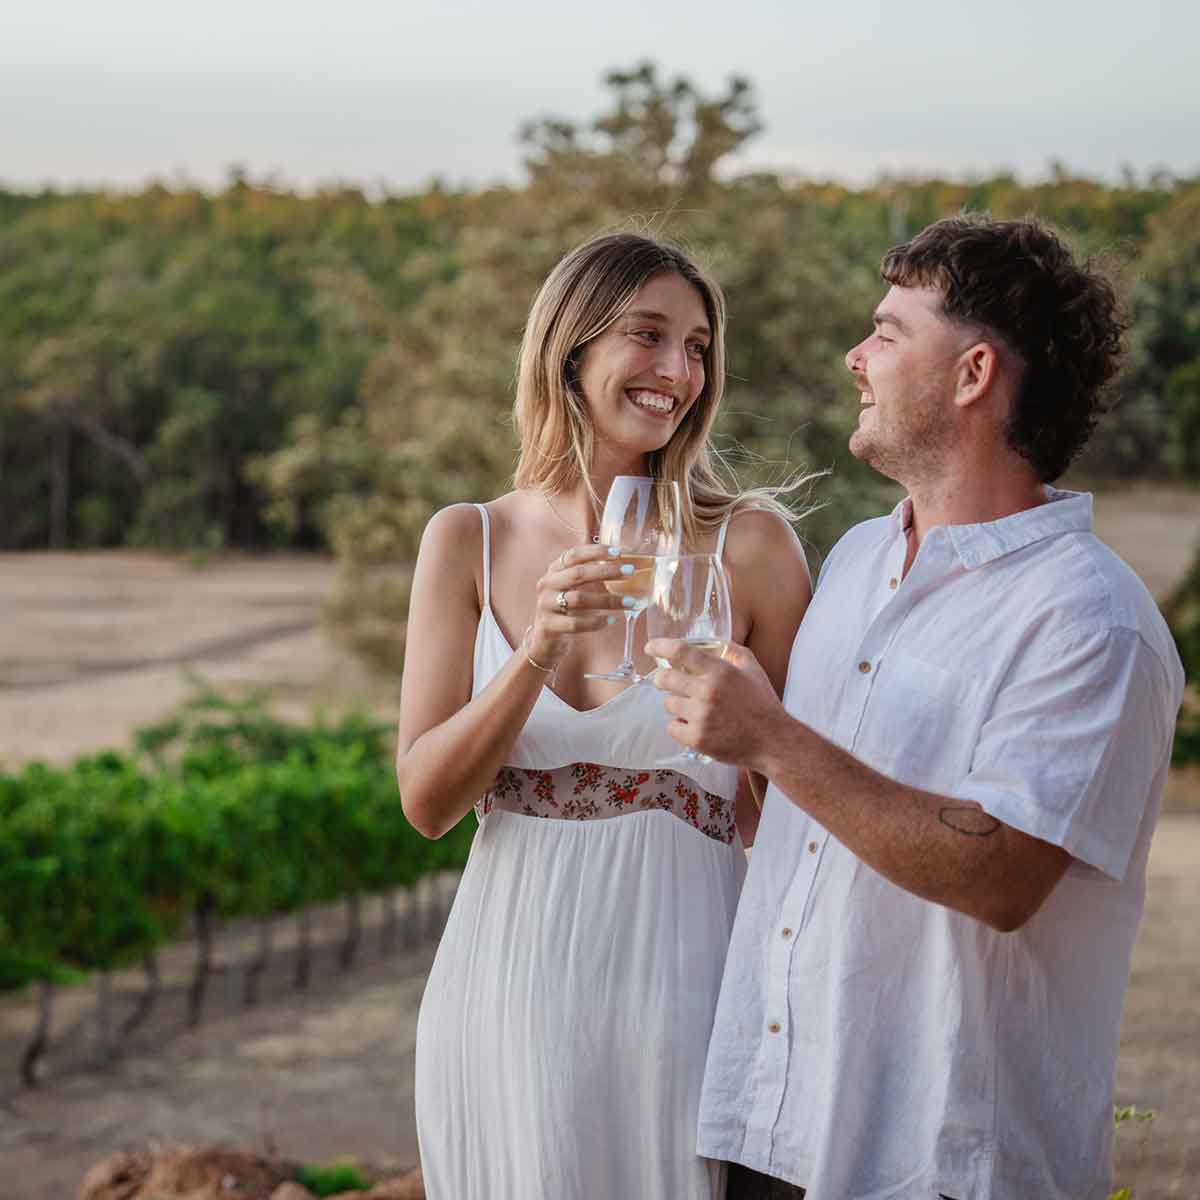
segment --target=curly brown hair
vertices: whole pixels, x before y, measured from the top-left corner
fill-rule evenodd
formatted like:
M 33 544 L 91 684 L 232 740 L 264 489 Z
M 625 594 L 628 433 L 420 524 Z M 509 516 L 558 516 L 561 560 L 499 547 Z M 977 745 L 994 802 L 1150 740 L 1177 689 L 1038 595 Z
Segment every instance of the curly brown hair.
M 962 214 L 935 222 L 909 241 L 886 252 L 880 270 L 886 282 L 903 287 L 933 287 L 941 291 L 944 316 L 999 337 L 1020 362 L 1023 370 L 1006 431 L 1009 446 L 1032 464 L 1041 482 L 1051 482 L 1062 474 L 1087 441 L 1104 407 L 1104 388 L 1120 367 L 1127 321 L 1112 284 L 1092 262 L 1078 264 L 1061 238 L 1038 219 L 1001 220 L 978 214 Z

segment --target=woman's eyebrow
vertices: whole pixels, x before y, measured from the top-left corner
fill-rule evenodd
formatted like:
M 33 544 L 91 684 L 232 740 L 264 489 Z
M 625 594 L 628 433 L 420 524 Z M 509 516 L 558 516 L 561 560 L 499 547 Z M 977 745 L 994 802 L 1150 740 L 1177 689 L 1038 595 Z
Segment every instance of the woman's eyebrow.
M 655 321 L 661 323 L 668 323 L 668 317 L 664 314 L 653 310 L 633 309 L 625 312 L 624 316 L 630 318 Z M 711 331 L 706 324 L 696 325 L 691 332 L 695 334 L 702 334 L 707 337 L 711 337 Z

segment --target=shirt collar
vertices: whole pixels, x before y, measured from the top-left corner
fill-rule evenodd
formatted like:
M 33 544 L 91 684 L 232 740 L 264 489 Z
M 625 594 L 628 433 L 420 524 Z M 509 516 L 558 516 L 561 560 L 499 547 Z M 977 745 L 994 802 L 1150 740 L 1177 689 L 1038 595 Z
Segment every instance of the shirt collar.
M 1091 494 L 1059 490 L 1047 485 L 1045 489 L 1047 500 L 1045 504 L 990 522 L 942 526 L 964 567 L 970 569 L 983 565 L 1045 538 L 1071 532 L 1091 532 L 1093 501 Z M 895 537 L 907 530 L 912 520 L 912 500 L 906 496 L 891 512 L 888 531 Z

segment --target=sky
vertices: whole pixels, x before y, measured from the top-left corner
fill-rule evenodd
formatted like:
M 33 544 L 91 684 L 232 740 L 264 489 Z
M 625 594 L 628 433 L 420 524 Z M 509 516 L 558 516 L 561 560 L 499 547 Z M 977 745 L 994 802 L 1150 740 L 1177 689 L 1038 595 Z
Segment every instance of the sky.
M 882 172 L 963 177 L 1007 170 L 1029 180 L 1045 176 L 1052 160 L 1084 175 L 1113 180 L 1128 166 L 1138 174 L 1200 175 L 1200 5 L 1193 0 L 992 0 L 987 5 L 939 0 L 839 3 L 834 0 L 658 0 L 654 3 L 529 0 L 457 3 L 452 0 L 212 0 L 190 5 L 179 0 L 28 0 L 0 20 L 0 185 L 14 188 L 97 186 L 137 189 L 149 181 L 218 187 L 236 164 L 255 178 L 305 190 L 340 183 L 399 191 L 418 191 L 435 178 L 454 188 L 522 179 L 519 126 L 544 114 L 585 122 L 605 109 L 604 72 L 650 58 L 667 78 L 682 75 L 714 93 L 735 73 L 751 80 L 765 128 L 730 165 L 864 185 Z

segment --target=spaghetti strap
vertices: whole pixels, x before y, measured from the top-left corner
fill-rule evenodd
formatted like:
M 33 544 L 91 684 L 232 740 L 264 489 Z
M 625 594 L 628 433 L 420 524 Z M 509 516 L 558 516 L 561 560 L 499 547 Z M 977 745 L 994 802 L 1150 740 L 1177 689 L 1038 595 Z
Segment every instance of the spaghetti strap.
M 722 562 L 726 537 L 728 528 L 732 514 L 727 514 L 720 527 L 716 548 L 715 555 L 718 560 Z
M 488 514 L 484 504 L 474 504 L 481 516 L 483 539 L 483 604 L 485 609 L 490 607 L 490 527 Z

